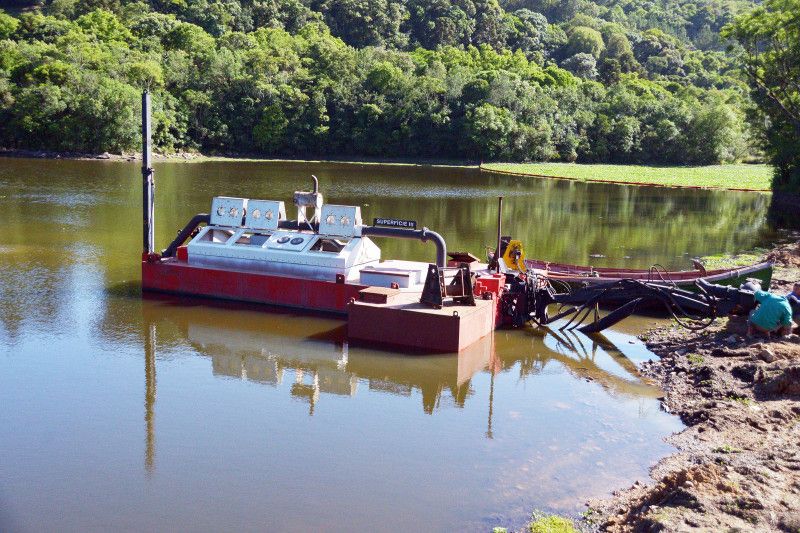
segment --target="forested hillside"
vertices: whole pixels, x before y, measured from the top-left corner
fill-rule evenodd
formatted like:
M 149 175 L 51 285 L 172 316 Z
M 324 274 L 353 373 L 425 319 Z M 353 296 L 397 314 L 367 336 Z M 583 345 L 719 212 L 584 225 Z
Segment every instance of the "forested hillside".
M 745 116 L 751 104 L 746 83 L 718 31 L 750 3 L 736 0 L 511 0 L 333 0 L 54 0 L 0 2 L 6 11 L 0 14 L 0 143 L 3 147 L 94 152 L 137 149 L 138 94 L 144 86 L 154 90 L 156 142 L 160 149 L 302 157 L 317 156 L 421 157 L 454 159 L 649 162 L 700 164 L 741 160 L 754 151 Z

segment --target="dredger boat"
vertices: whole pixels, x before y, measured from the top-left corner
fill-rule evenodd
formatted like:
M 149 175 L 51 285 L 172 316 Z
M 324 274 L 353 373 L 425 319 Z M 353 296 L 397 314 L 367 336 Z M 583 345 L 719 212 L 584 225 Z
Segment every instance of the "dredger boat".
M 430 230 L 397 226 L 414 225 L 408 221 L 377 219 L 382 225 L 364 225 L 359 206 L 325 204 L 314 177 L 314 190 L 294 192 L 297 219 L 287 221 L 284 201 L 215 196 L 211 203 L 211 213 L 195 216 L 168 248 L 159 254 L 147 250 L 142 260 L 142 285 L 144 290 L 236 300 L 348 315 L 348 338 L 427 351 L 448 352 L 461 350 L 491 332 L 497 324 L 497 301 L 505 275 L 488 272 L 473 272 L 466 263 L 453 267 L 446 267 L 446 243 L 439 234 Z M 436 249 L 436 263 L 381 259 L 381 249 L 372 241 L 374 237 L 415 239 L 434 242 Z M 476 283 L 481 297 L 475 298 Z
M 359 206 L 326 204 L 315 177 L 312 191 L 295 191 L 293 201 L 298 216 L 289 221 L 284 201 L 227 197 L 212 198 L 210 213 L 195 215 L 169 246 L 160 253 L 154 251 L 154 174 L 151 165 L 150 96 L 143 94 L 143 156 L 144 250 L 142 258 L 142 290 L 243 301 L 347 315 L 349 339 L 428 352 L 457 352 L 490 333 L 499 324 L 497 304 L 505 278 L 504 274 L 472 271 L 466 262 L 448 268 L 446 243 L 439 234 L 426 228 L 417 229 L 414 221 L 377 218 L 372 226 L 364 224 Z M 384 259 L 372 238 L 402 238 L 434 243 L 437 257 L 433 263 Z
M 210 213 L 195 215 L 161 254 L 154 251 L 154 174 L 151 166 L 150 95 L 143 93 L 143 227 L 142 290 L 251 302 L 346 315 L 348 339 L 424 352 L 458 352 L 505 324 L 521 326 L 531 322 L 544 326 L 565 318 L 563 328 L 576 328 L 585 333 L 596 333 L 627 317 L 648 302 L 661 302 L 671 314 L 712 320 L 720 313 L 754 306 L 753 292 L 696 281 L 699 295 L 674 286 L 632 279 L 621 279 L 559 293 L 545 274 L 527 270 L 521 242 L 501 237 L 502 197 L 498 211 L 496 253 L 484 264 L 466 252 L 451 253 L 448 262 L 447 246 L 441 235 L 427 228 L 417 229 L 415 221 L 376 218 L 371 226 L 364 224 L 359 206 L 326 204 L 315 177 L 313 190 L 294 192 L 295 219 L 288 220 L 284 201 L 217 196 L 212 200 Z M 434 243 L 436 250 L 435 263 L 383 259 L 374 238 L 402 238 Z M 624 304 L 604 317 L 599 316 L 597 305 L 612 293 Z

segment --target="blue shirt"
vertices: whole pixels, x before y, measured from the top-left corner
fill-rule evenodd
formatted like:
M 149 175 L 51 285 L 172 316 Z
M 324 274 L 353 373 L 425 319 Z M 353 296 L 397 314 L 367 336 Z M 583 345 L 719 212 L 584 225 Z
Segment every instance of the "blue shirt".
M 766 331 L 771 331 L 783 326 L 790 326 L 792 322 L 792 311 L 788 299 L 784 296 L 772 294 L 766 291 L 755 291 L 754 296 L 759 305 L 755 311 L 751 314 L 750 319 L 752 323 Z

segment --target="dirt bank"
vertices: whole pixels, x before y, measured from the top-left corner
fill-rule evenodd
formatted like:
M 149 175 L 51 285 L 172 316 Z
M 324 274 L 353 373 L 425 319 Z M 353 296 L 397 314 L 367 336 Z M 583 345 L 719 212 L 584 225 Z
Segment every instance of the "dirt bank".
M 643 335 L 648 347 L 661 358 L 643 365 L 642 372 L 661 385 L 665 393 L 663 408 L 680 416 L 688 428 L 668 439 L 680 452 L 659 462 L 650 473 L 657 482 L 647 484 L 637 483 L 608 500 L 591 502 L 587 520 L 597 529 L 616 532 L 643 531 L 800 531 L 800 337 L 796 333 L 778 340 L 745 339 L 746 321 L 741 316 L 721 320 L 719 325 L 699 333 L 668 327 Z M 800 241 L 777 247 L 769 256 L 776 261 L 774 290 L 789 292 L 792 282 L 800 279 Z

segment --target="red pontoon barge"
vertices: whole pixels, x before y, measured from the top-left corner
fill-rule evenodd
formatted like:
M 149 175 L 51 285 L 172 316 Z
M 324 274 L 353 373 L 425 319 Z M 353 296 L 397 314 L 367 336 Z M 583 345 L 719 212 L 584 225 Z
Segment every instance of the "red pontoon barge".
M 143 94 L 143 161 L 144 247 L 142 261 L 142 290 L 252 302 L 348 316 L 348 338 L 423 352 L 456 352 L 491 333 L 498 324 L 499 302 L 505 276 L 484 270 L 474 273 L 466 263 L 447 268 L 445 240 L 437 233 L 404 221 L 383 220 L 385 226 L 364 225 L 359 206 L 325 204 L 315 176 L 313 190 L 294 192 L 295 220 L 287 220 L 285 202 L 277 200 L 213 197 L 209 214 L 196 215 L 161 254 L 154 251 L 154 173 L 151 167 L 150 96 Z M 381 249 L 371 240 L 375 237 L 414 239 L 433 242 L 436 248 L 436 263 L 381 259 Z

